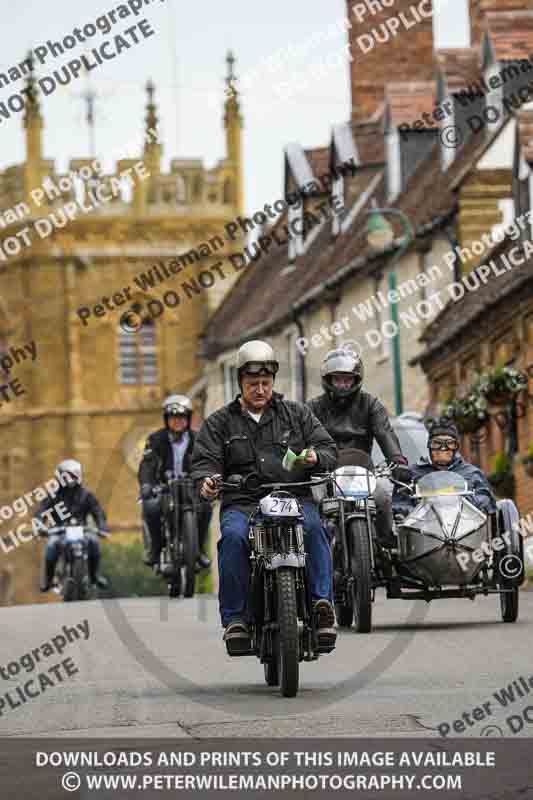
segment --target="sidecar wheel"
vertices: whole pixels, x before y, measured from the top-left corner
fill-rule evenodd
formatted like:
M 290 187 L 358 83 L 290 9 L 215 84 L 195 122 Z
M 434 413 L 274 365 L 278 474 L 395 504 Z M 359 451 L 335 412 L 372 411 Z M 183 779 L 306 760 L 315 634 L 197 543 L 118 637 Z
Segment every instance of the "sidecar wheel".
M 519 610 L 519 588 L 515 588 L 510 591 L 500 593 L 501 613 L 503 622 L 508 622 L 513 623 L 517 621 Z
M 360 633 L 370 633 L 372 624 L 372 587 L 371 560 L 369 536 L 365 520 L 359 519 L 351 519 L 348 525 L 347 534 L 351 541 L 352 555 L 352 572 L 354 579 L 352 586 L 354 622 L 356 631 Z

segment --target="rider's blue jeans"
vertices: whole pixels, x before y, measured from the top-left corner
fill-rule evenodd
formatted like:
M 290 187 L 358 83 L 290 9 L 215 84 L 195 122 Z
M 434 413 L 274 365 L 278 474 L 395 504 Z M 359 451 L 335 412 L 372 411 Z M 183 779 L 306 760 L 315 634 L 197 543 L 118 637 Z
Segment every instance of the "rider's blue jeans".
M 221 537 L 217 544 L 219 577 L 219 603 L 222 625 L 226 626 L 237 619 L 247 621 L 246 609 L 249 584 L 249 544 L 248 540 L 249 522 L 249 515 L 236 507 L 230 507 L 221 514 Z M 304 501 L 304 538 L 307 557 L 307 568 L 312 599 L 326 599 L 333 603 L 332 582 L 332 562 L 328 538 L 317 509 L 313 502 Z
M 97 575 L 100 561 L 101 553 L 100 544 L 95 534 L 86 534 L 89 572 L 92 579 Z M 58 535 L 50 535 L 45 553 L 45 560 L 51 563 L 56 564 L 60 554 L 63 543 L 62 537 Z

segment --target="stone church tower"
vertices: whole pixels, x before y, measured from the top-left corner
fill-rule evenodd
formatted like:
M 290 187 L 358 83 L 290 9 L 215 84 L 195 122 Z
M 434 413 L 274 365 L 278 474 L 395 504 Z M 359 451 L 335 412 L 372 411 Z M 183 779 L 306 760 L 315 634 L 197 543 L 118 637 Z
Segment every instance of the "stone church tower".
M 92 158 L 72 158 L 68 175 L 58 174 L 54 161 L 43 157 L 44 122 L 34 72 L 27 79 L 25 116 L 26 162 L 0 172 L 0 369 L 3 388 L 0 400 L 0 508 L 50 479 L 58 462 L 67 457 L 78 459 L 84 467 L 84 482 L 101 499 L 114 532 L 139 529 L 136 470 L 146 433 L 162 424 L 161 401 L 169 392 L 192 393 L 198 412 L 201 408 L 201 366 L 195 353 L 206 321 L 238 276 L 227 260 L 231 244 L 224 235 L 224 226 L 243 211 L 242 121 L 230 53 L 224 116 L 227 156 L 207 170 L 200 159 L 172 158 L 168 173 L 162 170 L 163 145 L 156 132 L 158 119 L 154 85 L 148 83 L 144 147 L 135 158 L 119 158 L 114 174 L 98 174 Z M 0 553 L 0 581 L 6 568 L 15 584 L 15 601 L 37 598 L 28 587 L 20 595 L 20 572 L 24 569 L 33 588 L 38 584 L 40 547 L 35 540 L 17 548 L 13 554 Z M 0 520 L 0 537 L 5 536 L 21 519 Z M 124 313 L 131 312 L 133 323 L 124 324 Z M 35 347 L 35 361 L 28 353 Z

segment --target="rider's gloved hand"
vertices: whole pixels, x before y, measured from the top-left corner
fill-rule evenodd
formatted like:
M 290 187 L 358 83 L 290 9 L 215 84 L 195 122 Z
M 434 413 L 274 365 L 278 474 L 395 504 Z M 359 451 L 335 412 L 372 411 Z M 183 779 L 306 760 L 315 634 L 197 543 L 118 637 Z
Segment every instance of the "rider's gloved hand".
M 397 480 L 403 483 L 410 483 L 412 480 L 412 474 L 409 466 L 405 463 L 396 462 L 393 467 L 392 473 L 392 477 Z
M 152 485 L 148 484 L 142 484 L 140 491 L 142 499 L 145 500 L 150 499 L 153 495 L 153 489 Z

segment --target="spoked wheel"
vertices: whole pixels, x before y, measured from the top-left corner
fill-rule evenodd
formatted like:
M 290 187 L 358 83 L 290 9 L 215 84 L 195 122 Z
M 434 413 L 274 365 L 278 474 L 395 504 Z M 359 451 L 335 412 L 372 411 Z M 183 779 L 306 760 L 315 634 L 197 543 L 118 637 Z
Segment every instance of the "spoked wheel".
M 266 684 L 269 686 L 278 686 L 280 683 L 279 660 L 279 635 L 277 631 L 272 633 L 272 652 L 271 661 L 264 663 L 264 672 Z
M 293 697 L 297 694 L 299 683 L 299 647 L 297 605 L 295 585 L 295 574 L 292 569 L 281 568 L 276 571 L 277 595 L 277 613 L 279 629 L 278 639 L 279 643 L 279 680 L 281 687 L 281 692 L 284 697 Z
M 194 596 L 196 576 L 196 563 L 198 556 L 198 534 L 196 520 L 192 511 L 185 511 L 183 514 L 183 557 L 185 576 L 184 597 L 189 598 Z
M 352 586 L 353 608 L 354 621 L 356 632 L 367 633 L 371 631 L 372 621 L 372 585 L 370 543 L 365 519 L 351 519 L 348 524 L 347 535 L 351 537 L 352 551 L 352 572 L 354 580 Z
M 182 581 L 181 576 L 181 570 L 176 575 L 172 577 L 168 584 L 168 594 L 169 598 L 178 598 L 181 594 Z
M 516 622 L 519 610 L 519 589 L 517 588 L 512 589 L 512 590 L 500 593 L 500 599 L 502 619 L 505 622 Z
M 67 602 L 75 601 L 84 599 L 84 588 L 85 576 L 84 563 L 81 558 L 74 558 L 70 565 L 70 574 L 65 583 L 64 601 Z

